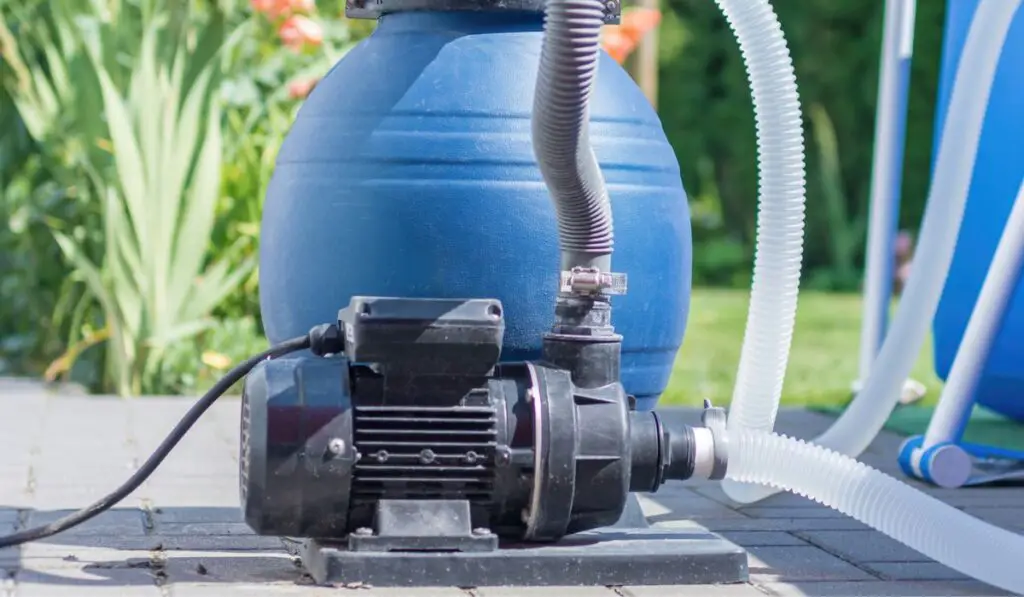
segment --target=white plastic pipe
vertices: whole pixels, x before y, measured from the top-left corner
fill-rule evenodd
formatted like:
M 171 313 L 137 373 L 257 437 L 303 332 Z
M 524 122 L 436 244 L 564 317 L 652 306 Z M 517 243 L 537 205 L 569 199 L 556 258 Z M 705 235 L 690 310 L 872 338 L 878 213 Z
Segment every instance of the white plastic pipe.
M 855 458 L 866 449 L 881 430 L 899 399 L 902 388 L 923 346 L 943 288 L 952 258 L 974 169 L 976 155 L 989 97 L 1005 38 L 1022 0 L 983 0 L 979 4 L 963 47 L 949 105 L 912 271 L 892 325 L 863 388 L 835 423 L 813 442 Z M 722 488 L 732 500 L 752 504 L 777 492 L 772 489 L 725 480 Z M 777 396 L 771 396 L 775 402 L 750 408 L 743 404 L 733 404 L 732 409 L 740 407 L 760 413 L 772 413 L 773 417 L 765 428 L 763 419 L 754 421 L 760 425 L 749 425 L 750 418 L 730 422 L 730 430 L 738 427 L 771 430 L 778 407 Z M 734 401 L 757 399 L 754 395 L 736 393 Z M 792 333 L 785 322 L 779 324 L 779 334 Z
M 765 127 L 764 115 L 774 107 L 764 103 L 766 82 L 774 74 L 781 80 L 776 90 L 799 115 L 791 64 L 781 32 L 766 1 L 718 0 L 740 41 L 754 93 L 758 122 L 762 180 L 755 279 L 736 392 L 729 424 L 729 466 L 725 487 L 731 496 L 757 497 L 760 484 L 800 494 L 847 514 L 939 562 L 983 582 L 1016 593 L 1024 593 L 1023 538 L 975 518 L 834 450 L 766 432 L 775 422 L 794 319 L 799 268 L 802 255 L 803 198 L 802 140 L 787 119 L 776 132 Z M 988 0 L 979 6 L 964 48 L 949 109 L 914 270 L 892 328 L 862 392 L 843 416 L 819 441 L 831 442 L 858 454 L 874 439 L 898 399 L 900 388 L 918 354 L 946 277 L 971 177 L 982 122 L 1003 41 L 1022 0 Z M 778 178 L 799 182 L 799 187 L 766 190 L 764 179 L 779 165 L 766 157 L 778 153 L 790 156 L 799 148 L 800 156 L 787 164 L 801 175 Z M 772 279 L 765 264 L 776 266 L 779 273 L 791 273 L 795 263 L 797 278 Z M 771 228 L 762 216 L 768 211 L 790 215 Z M 794 144 L 775 147 L 767 142 L 787 139 Z M 762 316 L 773 312 L 783 316 L 773 323 Z M 757 50 L 765 52 L 764 59 L 756 60 Z
M 929 424 L 921 449 L 925 450 L 939 444 L 959 441 L 973 406 L 976 388 L 1010 302 L 1024 270 L 1024 180 L 1022 182 L 956 355 L 938 404 Z
M 803 247 L 805 185 L 802 119 L 794 70 L 781 27 L 768 0 L 715 0 L 738 40 L 747 71 L 755 112 L 759 166 L 759 187 L 756 249 L 749 311 L 729 419 L 729 425 L 771 430 L 778 409 L 795 321 Z
M 874 140 L 874 147 L 863 293 L 864 299 L 861 331 L 858 388 L 868 377 L 885 335 L 892 292 L 895 260 L 894 247 L 898 226 L 899 204 L 905 142 L 907 106 L 917 0 L 886 0 L 883 42 L 881 54 Z
M 727 478 L 736 482 L 770 484 L 774 489 L 791 491 L 837 510 L 877 530 L 932 559 L 973 578 L 1016 594 L 1024 594 L 1024 567 L 1021 563 L 1024 552 L 1024 537 L 979 520 L 896 479 L 846 456 L 819 446 L 775 434 L 741 428 L 729 431 L 729 461 Z M 992 4 L 1008 0 L 987 0 Z

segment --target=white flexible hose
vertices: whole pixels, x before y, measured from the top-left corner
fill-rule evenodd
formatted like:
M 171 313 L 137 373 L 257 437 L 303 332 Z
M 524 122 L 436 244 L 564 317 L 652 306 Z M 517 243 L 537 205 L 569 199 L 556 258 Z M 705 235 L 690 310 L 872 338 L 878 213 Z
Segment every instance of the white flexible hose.
M 1020 564 L 1024 549 L 1024 537 L 979 520 L 865 464 L 825 448 L 787 437 L 756 430 L 737 429 L 729 431 L 729 459 L 727 479 L 739 482 L 768 484 L 777 489 L 790 491 L 814 500 L 860 521 L 932 559 L 973 578 L 1016 594 L 1024 594 L 1024 567 Z M 995 4 L 1007 0 L 989 0 Z
M 801 113 L 794 70 L 782 30 L 768 0 L 715 0 L 738 40 L 751 87 L 756 121 L 759 165 L 759 188 L 756 249 L 750 305 L 733 398 L 729 414 L 729 425 L 771 430 L 779 405 L 795 320 L 803 249 L 804 213 L 804 145 Z
M 987 0 L 979 3 L 963 48 L 950 100 L 912 272 L 895 317 L 869 376 L 860 392 L 835 423 L 813 442 L 855 458 L 868 447 L 884 425 L 898 401 L 902 387 L 922 349 L 949 270 L 973 173 L 976 155 L 991 88 L 1006 35 L 1022 0 Z M 752 504 L 777 492 L 767 487 L 725 481 L 722 488 L 732 500 Z M 730 431 L 740 426 L 752 429 L 770 430 L 775 421 L 753 420 L 747 417 L 730 426 Z M 771 396 L 772 401 L 752 410 L 758 413 L 778 412 L 778 396 Z M 769 398 L 738 393 L 733 401 Z M 788 324 L 779 323 L 779 335 L 791 333 Z

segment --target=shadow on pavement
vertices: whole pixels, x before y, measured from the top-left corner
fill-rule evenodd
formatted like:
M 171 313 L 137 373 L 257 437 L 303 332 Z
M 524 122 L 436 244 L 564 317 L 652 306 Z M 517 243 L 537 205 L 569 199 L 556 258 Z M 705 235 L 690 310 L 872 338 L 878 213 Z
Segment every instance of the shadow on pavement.
M 58 535 L 22 546 L 0 549 L 0 580 L 14 578 L 20 583 L 78 586 L 128 586 L 186 582 L 201 583 L 291 583 L 307 585 L 312 583 L 288 548 L 295 545 L 279 538 L 256 536 L 243 521 L 238 508 L 218 507 L 174 507 L 149 510 L 137 508 L 115 508 Z M 13 508 L 0 504 L 0 534 L 54 522 L 73 510 L 45 511 Z

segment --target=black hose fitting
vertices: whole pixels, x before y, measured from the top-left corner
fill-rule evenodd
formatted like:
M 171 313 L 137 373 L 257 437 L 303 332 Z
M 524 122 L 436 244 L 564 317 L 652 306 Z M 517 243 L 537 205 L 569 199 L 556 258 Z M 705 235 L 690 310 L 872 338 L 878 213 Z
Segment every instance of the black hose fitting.
M 725 477 L 728 459 L 724 409 L 712 407 L 706 400 L 700 428 L 687 425 L 666 425 L 656 412 L 631 412 L 630 429 L 631 467 L 630 492 L 655 492 L 666 480 L 686 480 L 696 478 L 719 480 Z
M 631 467 L 630 491 L 655 492 L 667 480 L 686 480 L 692 478 L 696 470 L 696 441 L 693 429 L 687 425 L 669 429 L 655 412 L 634 412 L 631 415 L 630 429 L 632 469 Z

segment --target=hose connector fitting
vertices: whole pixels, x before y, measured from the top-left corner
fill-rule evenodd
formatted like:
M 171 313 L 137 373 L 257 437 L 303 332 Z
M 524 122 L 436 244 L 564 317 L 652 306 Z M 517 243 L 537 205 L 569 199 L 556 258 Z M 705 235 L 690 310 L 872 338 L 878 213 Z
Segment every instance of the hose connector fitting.
M 701 420 L 702 426 L 693 428 L 695 457 L 694 464 L 694 477 L 715 480 L 724 479 L 728 469 L 728 454 L 727 417 L 725 409 L 713 406 L 710 400 L 705 399 Z
M 725 409 L 713 407 L 706 399 L 701 426 L 680 425 L 665 421 L 655 412 L 631 412 L 630 436 L 632 467 L 630 491 L 656 492 L 662 484 L 669 480 L 709 479 L 720 480 L 726 476 L 728 460 L 728 449 Z
M 603 272 L 596 268 L 577 266 L 568 271 L 561 271 L 560 292 L 564 294 L 577 296 L 612 295 L 625 295 L 627 290 L 627 276 L 623 273 L 617 273 Z

